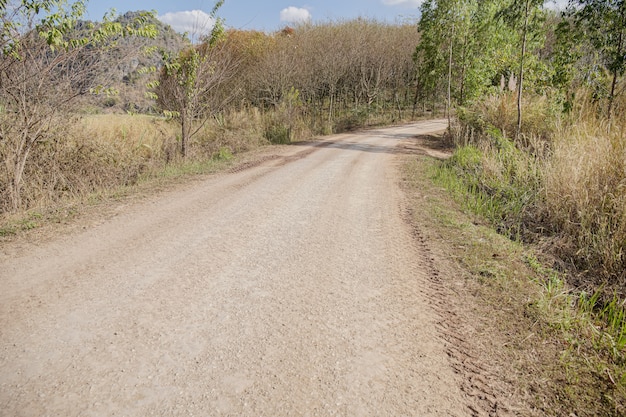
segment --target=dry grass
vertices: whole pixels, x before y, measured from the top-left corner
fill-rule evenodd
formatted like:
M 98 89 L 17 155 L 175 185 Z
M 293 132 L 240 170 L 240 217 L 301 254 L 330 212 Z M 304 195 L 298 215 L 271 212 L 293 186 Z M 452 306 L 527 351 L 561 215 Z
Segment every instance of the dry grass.
M 79 198 L 97 190 L 133 184 L 143 175 L 162 166 L 166 159 L 165 155 L 172 146 L 173 135 L 169 126 L 164 121 L 149 117 L 113 115 L 101 115 L 97 116 L 75 116 L 58 122 L 59 128 L 53 131 L 31 152 L 24 173 L 22 196 L 25 209 L 49 207 L 63 200 Z M 0 197 L 0 209 L 9 207 L 8 195 L 4 192 Z M 8 183 L 8 176 L 0 176 L 0 183 Z
M 211 158 L 225 149 L 232 153 L 244 152 L 267 144 L 263 136 L 263 118 L 259 110 L 255 108 L 241 110 L 233 110 L 220 114 L 209 120 L 195 138 L 192 147 L 192 152 L 196 157 Z
M 532 255 L 526 260 L 539 277 L 540 289 L 525 313 L 555 329 L 564 346 L 559 360 L 564 372 L 562 376 L 565 387 L 560 394 L 578 410 L 576 415 L 596 415 L 601 408 L 594 408 L 592 401 L 601 401 L 604 415 L 624 415 L 626 411 L 626 251 L 626 119 L 617 111 L 611 122 L 601 117 L 602 109 L 597 107 L 589 93 L 582 91 L 570 114 L 555 114 L 544 97 L 538 98 L 537 108 L 527 107 L 531 126 L 517 141 L 502 134 L 515 118 L 515 108 L 510 105 L 510 97 L 493 98 L 463 113 L 456 140 L 459 145 L 453 157 L 437 169 L 436 179 L 456 195 L 465 207 L 487 219 L 500 231 L 524 241 L 537 244 L 539 261 Z M 625 109 L 626 97 L 614 108 Z
M 479 135 L 486 132 L 490 127 L 494 127 L 500 131 L 503 136 L 513 137 L 517 127 L 517 103 L 515 94 L 511 93 L 490 96 L 468 109 L 460 109 L 459 116 L 465 123 L 461 124 L 462 131 L 457 134 L 457 140 L 468 140 L 464 136 L 474 132 Z M 523 98 L 523 107 L 522 130 L 523 136 L 520 140 L 520 145 L 531 145 L 539 141 L 550 141 L 554 136 L 559 123 L 559 108 L 546 96 L 527 97 Z
M 599 109 L 592 103 L 587 92 L 578 92 L 579 100 L 569 115 L 557 113 L 547 97 L 529 97 L 525 107 L 525 120 L 522 135 L 517 140 L 509 139 L 514 129 L 516 118 L 516 109 L 511 95 L 489 98 L 475 107 L 460 113 L 461 123 L 457 131 L 456 142 L 461 146 L 449 165 L 461 176 L 479 202 L 476 206 L 478 212 L 491 211 L 487 217 L 503 230 L 518 230 L 524 239 L 545 239 L 551 252 L 562 260 L 561 264 L 574 266 L 587 277 L 576 282 L 581 288 L 593 292 L 602 284 L 610 295 L 614 289 L 626 294 L 626 120 L 616 115 L 610 123 L 598 117 Z M 479 150 L 478 164 L 468 170 L 463 155 L 467 154 L 467 145 Z M 616 108 L 624 108 L 623 103 L 617 103 Z
M 597 272 L 595 285 L 606 284 L 611 287 L 624 286 L 626 274 L 626 120 L 615 121 L 609 130 L 607 122 L 591 118 L 583 118 L 575 121 L 560 130 L 554 142 L 552 156 L 546 161 L 544 175 L 543 188 L 545 203 L 545 214 L 558 237 L 562 240 L 563 256 L 583 270 L 589 269 Z
M 139 155 L 147 159 L 167 159 L 166 153 L 175 151 L 176 126 L 161 118 L 141 115 L 130 115 L 110 114 L 108 115 L 97 115 L 83 116 L 75 130 L 75 136 L 80 140 L 94 139 L 103 146 L 111 146 L 118 154 Z
M 5 222 L 10 212 L 11 218 L 33 210 L 44 213 L 66 203 L 86 200 L 91 196 L 113 192 L 116 188 L 133 186 L 139 182 L 153 177 L 176 176 L 180 173 L 204 172 L 213 161 L 230 159 L 234 154 L 247 151 L 272 143 L 285 143 L 308 139 L 317 133 L 312 115 L 307 113 L 302 103 L 296 97 L 269 111 L 262 112 L 255 108 L 231 109 L 204 122 L 197 134 L 192 137 L 187 158 L 182 160 L 179 155 L 179 127 L 175 121 L 152 116 L 121 114 L 75 115 L 53 121 L 55 127 L 30 153 L 22 181 L 21 200 L 22 206 L 19 212 L 13 212 L 9 191 L 12 175 L 9 170 L 0 170 L 0 223 Z M 0 159 L 8 161 L 12 145 L 0 143 Z M 363 119 L 358 124 L 368 124 L 368 119 Z
M 267 143 L 262 134 L 263 121 L 259 111 L 253 109 L 245 111 L 228 113 L 221 117 L 209 120 L 194 138 L 191 155 L 184 161 L 179 157 L 178 128 L 176 122 L 156 117 L 140 115 L 77 115 L 58 122 L 59 127 L 32 151 L 25 170 L 22 191 L 23 211 L 34 210 L 45 211 L 65 202 L 86 199 L 91 195 L 133 185 L 140 181 L 156 176 L 175 175 L 176 171 L 187 172 L 186 165 L 194 166 L 203 161 L 211 161 L 214 157 L 226 158 L 235 153 L 245 151 Z M 10 206 L 8 191 L 9 178 L 6 171 L 0 171 L 0 214 L 7 218 Z M 10 152 L 10 148 L 0 148 L 0 158 L 5 159 L 3 152 Z

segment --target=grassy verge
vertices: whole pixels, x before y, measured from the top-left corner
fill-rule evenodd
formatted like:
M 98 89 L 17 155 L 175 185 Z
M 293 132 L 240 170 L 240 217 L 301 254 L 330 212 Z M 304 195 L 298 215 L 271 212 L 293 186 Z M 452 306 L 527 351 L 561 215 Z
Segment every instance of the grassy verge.
M 413 221 L 420 227 L 428 228 L 433 242 L 440 242 L 440 251 L 454 261 L 451 276 L 457 274 L 465 277 L 462 290 L 455 292 L 465 306 L 464 319 L 480 331 L 475 333 L 475 343 L 480 345 L 481 358 L 496 368 L 497 380 L 506 382 L 512 398 L 519 398 L 517 406 L 511 407 L 520 415 L 573 415 L 577 416 L 622 415 L 626 414 L 626 366 L 623 353 L 624 315 L 617 298 L 598 309 L 598 295 L 574 292 L 568 289 L 565 273 L 545 266 L 544 257 L 540 250 L 509 239 L 493 228 L 493 217 L 502 220 L 502 204 L 510 204 L 493 196 L 506 194 L 495 189 L 484 190 L 480 185 L 459 174 L 458 165 L 470 168 L 479 156 L 474 149 L 463 149 L 445 163 L 422 156 L 404 166 L 404 178 L 407 191 L 411 198 Z
M 524 105 L 525 117 L 521 134 L 514 139 L 515 113 L 511 95 L 494 96 L 459 111 L 459 124 L 454 130 L 454 140 L 459 146 L 449 166 L 451 174 L 461 178 L 465 188 L 470 188 L 469 201 L 473 203 L 473 209 L 486 217 L 503 232 L 515 238 L 536 242 L 543 241 L 545 246 L 561 264 L 560 268 L 578 271 L 576 280 L 570 279 L 569 284 L 587 292 L 602 291 L 601 301 L 611 302 L 614 292 L 626 299 L 626 182 L 626 120 L 621 113 L 610 120 L 602 117 L 590 98 L 583 100 L 591 93 L 580 90 L 579 103 L 568 114 L 557 110 L 558 106 L 543 97 L 528 96 Z
M 51 204 L 12 214 L 6 214 L 0 218 L 0 242 L 9 241 L 25 233 L 51 225 L 68 223 L 90 210 L 100 208 L 109 203 L 118 202 L 149 195 L 188 180 L 193 177 L 222 171 L 227 169 L 238 162 L 244 155 L 230 155 L 229 157 L 200 160 L 170 164 L 157 171 L 152 172 L 148 175 L 142 175 L 132 184 L 99 189 L 92 192 L 64 199 Z

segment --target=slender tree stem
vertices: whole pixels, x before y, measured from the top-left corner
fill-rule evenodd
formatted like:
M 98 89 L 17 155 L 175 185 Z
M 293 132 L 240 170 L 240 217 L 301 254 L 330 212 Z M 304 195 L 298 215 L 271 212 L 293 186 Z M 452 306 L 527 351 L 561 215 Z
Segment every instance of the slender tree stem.
M 518 138 L 521 132 L 522 122 L 522 98 L 524 70 L 524 60 L 526 51 L 527 35 L 529 16 L 530 0 L 526 0 L 525 5 L 525 12 L 523 29 L 522 42 L 522 47 L 520 59 L 519 74 L 517 96 L 517 123 L 516 138 Z
M 452 27 L 452 35 L 450 39 L 449 53 L 448 72 L 447 100 L 447 104 L 448 130 L 451 135 L 451 87 L 452 69 L 453 47 L 453 41 L 455 29 L 454 24 Z

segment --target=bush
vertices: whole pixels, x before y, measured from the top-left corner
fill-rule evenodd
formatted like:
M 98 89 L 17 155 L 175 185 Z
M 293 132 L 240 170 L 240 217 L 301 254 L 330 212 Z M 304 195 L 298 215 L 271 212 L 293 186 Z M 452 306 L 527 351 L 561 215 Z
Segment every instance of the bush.
M 190 149 L 190 152 L 198 157 L 209 158 L 213 157 L 226 147 L 233 153 L 243 152 L 257 147 L 267 143 L 264 137 L 264 129 L 263 118 L 257 108 L 243 108 L 245 109 L 229 111 L 218 114 L 207 122 L 201 132 L 195 137 L 193 145 Z
M 265 128 L 265 137 L 270 143 L 275 144 L 287 144 L 291 143 L 291 130 L 289 126 L 282 124 L 274 124 L 271 121 Z
M 479 145 L 466 145 L 457 148 L 453 156 L 441 166 L 442 171 L 448 170 L 461 182 L 460 191 L 458 185 L 454 187 L 457 193 L 467 207 L 491 221 L 499 231 L 512 238 L 523 238 L 526 232 L 525 227 L 529 226 L 529 219 L 533 217 L 529 210 L 536 206 L 539 193 L 539 172 L 537 168 L 538 161 L 532 156 L 518 149 L 511 140 L 504 136 L 496 129 L 491 129 L 489 133 Z M 438 176 L 450 177 L 448 173 L 443 174 L 439 172 Z

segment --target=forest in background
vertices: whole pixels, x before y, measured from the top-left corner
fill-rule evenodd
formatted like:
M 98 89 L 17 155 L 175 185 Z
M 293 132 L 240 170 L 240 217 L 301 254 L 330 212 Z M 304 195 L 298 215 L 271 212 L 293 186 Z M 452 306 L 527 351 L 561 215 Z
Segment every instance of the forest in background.
M 427 1 L 423 3 L 420 27 L 421 40 L 416 53 L 420 102 L 446 103 L 459 116 L 451 125 L 451 134 L 458 148 L 448 166 L 470 192 L 473 209 L 488 217 L 502 232 L 514 238 L 534 242 L 541 241 L 558 260 L 554 265 L 561 270 L 575 270 L 585 275 L 575 284 L 591 295 L 600 288 L 608 294 L 618 291 L 622 300 L 626 286 L 626 80 L 626 2 L 614 0 L 572 0 L 562 13 L 545 8 L 542 0 L 468 1 Z

